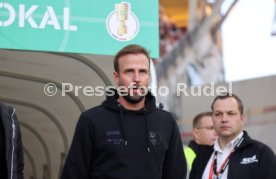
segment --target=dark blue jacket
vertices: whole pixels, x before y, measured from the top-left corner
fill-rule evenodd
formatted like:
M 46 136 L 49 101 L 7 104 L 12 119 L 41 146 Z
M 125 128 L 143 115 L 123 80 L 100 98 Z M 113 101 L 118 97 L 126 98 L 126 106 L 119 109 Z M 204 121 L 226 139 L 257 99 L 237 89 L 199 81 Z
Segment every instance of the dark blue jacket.
M 144 108 L 138 111 L 131 111 L 127 110 L 117 102 L 117 95 L 113 96 L 108 96 L 106 101 L 101 105 L 84 112 L 80 117 L 75 132 L 71 147 L 65 163 L 61 178 L 64 179 L 184 179 L 186 175 L 186 163 L 178 128 L 177 124 L 170 113 L 156 108 L 155 103 L 155 98 L 150 94 L 146 96 L 146 104 Z
M 15 109 L 9 106 L 3 105 L 5 104 L 0 103 L 0 108 L 1 122 L 3 123 L 5 138 L 6 157 L 6 161 L 8 172 L 8 179 L 23 179 L 23 170 L 24 166 L 23 155 L 23 148 L 21 138 L 21 134 L 18 122 L 15 113 Z
M 269 147 L 262 143 L 258 141 L 251 139 L 248 135 L 246 131 L 244 131 L 244 140 L 235 152 L 231 155 L 228 168 L 228 174 L 227 178 L 230 179 L 276 179 L 276 158 L 274 153 Z M 196 159 L 194 161 L 190 175 L 189 179 L 201 179 L 206 166 L 213 152 L 213 146 L 199 146 L 199 148 Z

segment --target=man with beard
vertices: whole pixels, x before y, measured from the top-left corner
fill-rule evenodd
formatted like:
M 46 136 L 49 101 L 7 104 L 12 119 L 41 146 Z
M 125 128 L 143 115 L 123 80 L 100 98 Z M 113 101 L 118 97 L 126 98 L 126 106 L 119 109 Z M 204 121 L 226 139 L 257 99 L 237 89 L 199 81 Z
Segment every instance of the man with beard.
M 178 127 L 171 114 L 163 110 L 156 108 L 155 97 L 148 91 L 148 87 L 150 78 L 150 58 L 147 50 L 138 45 L 128 45 L 119 51 L 114 58 L 114 80 L 118 86 L 117 90 L 107 91 L 107 98 L 101 105 L 88 110 L 82 113 L 78 122 L 70 150 L 65 163 L 61 178 L 64 179 L 184 179 L 186 175 L 186 163 L 178 128 Z

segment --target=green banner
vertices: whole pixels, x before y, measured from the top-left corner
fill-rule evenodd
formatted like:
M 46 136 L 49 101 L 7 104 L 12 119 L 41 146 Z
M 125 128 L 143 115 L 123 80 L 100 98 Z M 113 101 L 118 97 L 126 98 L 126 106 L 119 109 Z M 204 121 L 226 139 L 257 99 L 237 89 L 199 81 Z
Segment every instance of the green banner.
M 159 45 L 158 0 L 130 0 L 126 1 L 106 0 L 36 0 L 0 0 L 0 48 L 11 49 L 29 50 L 76 53 L 100 54 L 109 55 L 114 55 L 119 49 L 128 44 L 139 44 L 147 48 L 153 58 L 159 57 Z

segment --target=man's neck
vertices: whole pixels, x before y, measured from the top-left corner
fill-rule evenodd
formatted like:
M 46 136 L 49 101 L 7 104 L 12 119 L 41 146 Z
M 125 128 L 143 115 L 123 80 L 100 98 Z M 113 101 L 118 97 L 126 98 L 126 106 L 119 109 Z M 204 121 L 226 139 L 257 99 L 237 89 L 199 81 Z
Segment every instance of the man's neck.
M 225 147 L 233 140 L 226 138 L 228 139 L 224 138 L 219 138 L 218 141 L 219 145 L 222 151 L 223 149 L 224 151 Z
M 218 143 L 222 151 L 223 150 L 224 150 L 227 145 L 232 141 L 238 137 L 238 135 L 243 131 L 240 132 L 234 136 L 228 137 L 224 137 L 220 136 L 218 139 Z

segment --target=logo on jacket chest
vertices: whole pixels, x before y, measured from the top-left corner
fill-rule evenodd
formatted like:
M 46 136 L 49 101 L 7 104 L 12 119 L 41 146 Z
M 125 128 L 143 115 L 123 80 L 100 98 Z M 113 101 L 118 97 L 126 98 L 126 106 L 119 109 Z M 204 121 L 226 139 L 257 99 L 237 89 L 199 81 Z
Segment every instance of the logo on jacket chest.
M 125 142 L 122 136 L 122 132 L 119 130 L 113 129 L 115 130 L 107 130 L 105 134 L 106 138 L 105 143 L 113 144 L 117 145 L 122 144 Z M 147 136 L 150 142 L 153 146 L 157 146 L 162 144 L 163 142 L 164 144 L 164 140 L 160 132 L 156 131 L 149 131 Z
M 258 160 L 256 156 L 256 155 L 251 156 L 253 157 L 243 158 L 242 161 L 239 163 L 243 164 L 247 164 L 254 163 L 258 162 Z
M 106 132 L 106 136 L 107 138 L 106 143 L 109 143 L 117 145 L 124 143 L 124 141 L 121 136 L 121 132 L 118 130 L 107 130 Z
M 106 135 L 109 136 L 120 135 L 120 131 L 118 130 L 107 130 Z
M 160 145 L 163 141 L 162 135 L 158 132 L 156 131 L 149 131 L 149 132 L 148 136 L 150 141 L 153 146 Z

